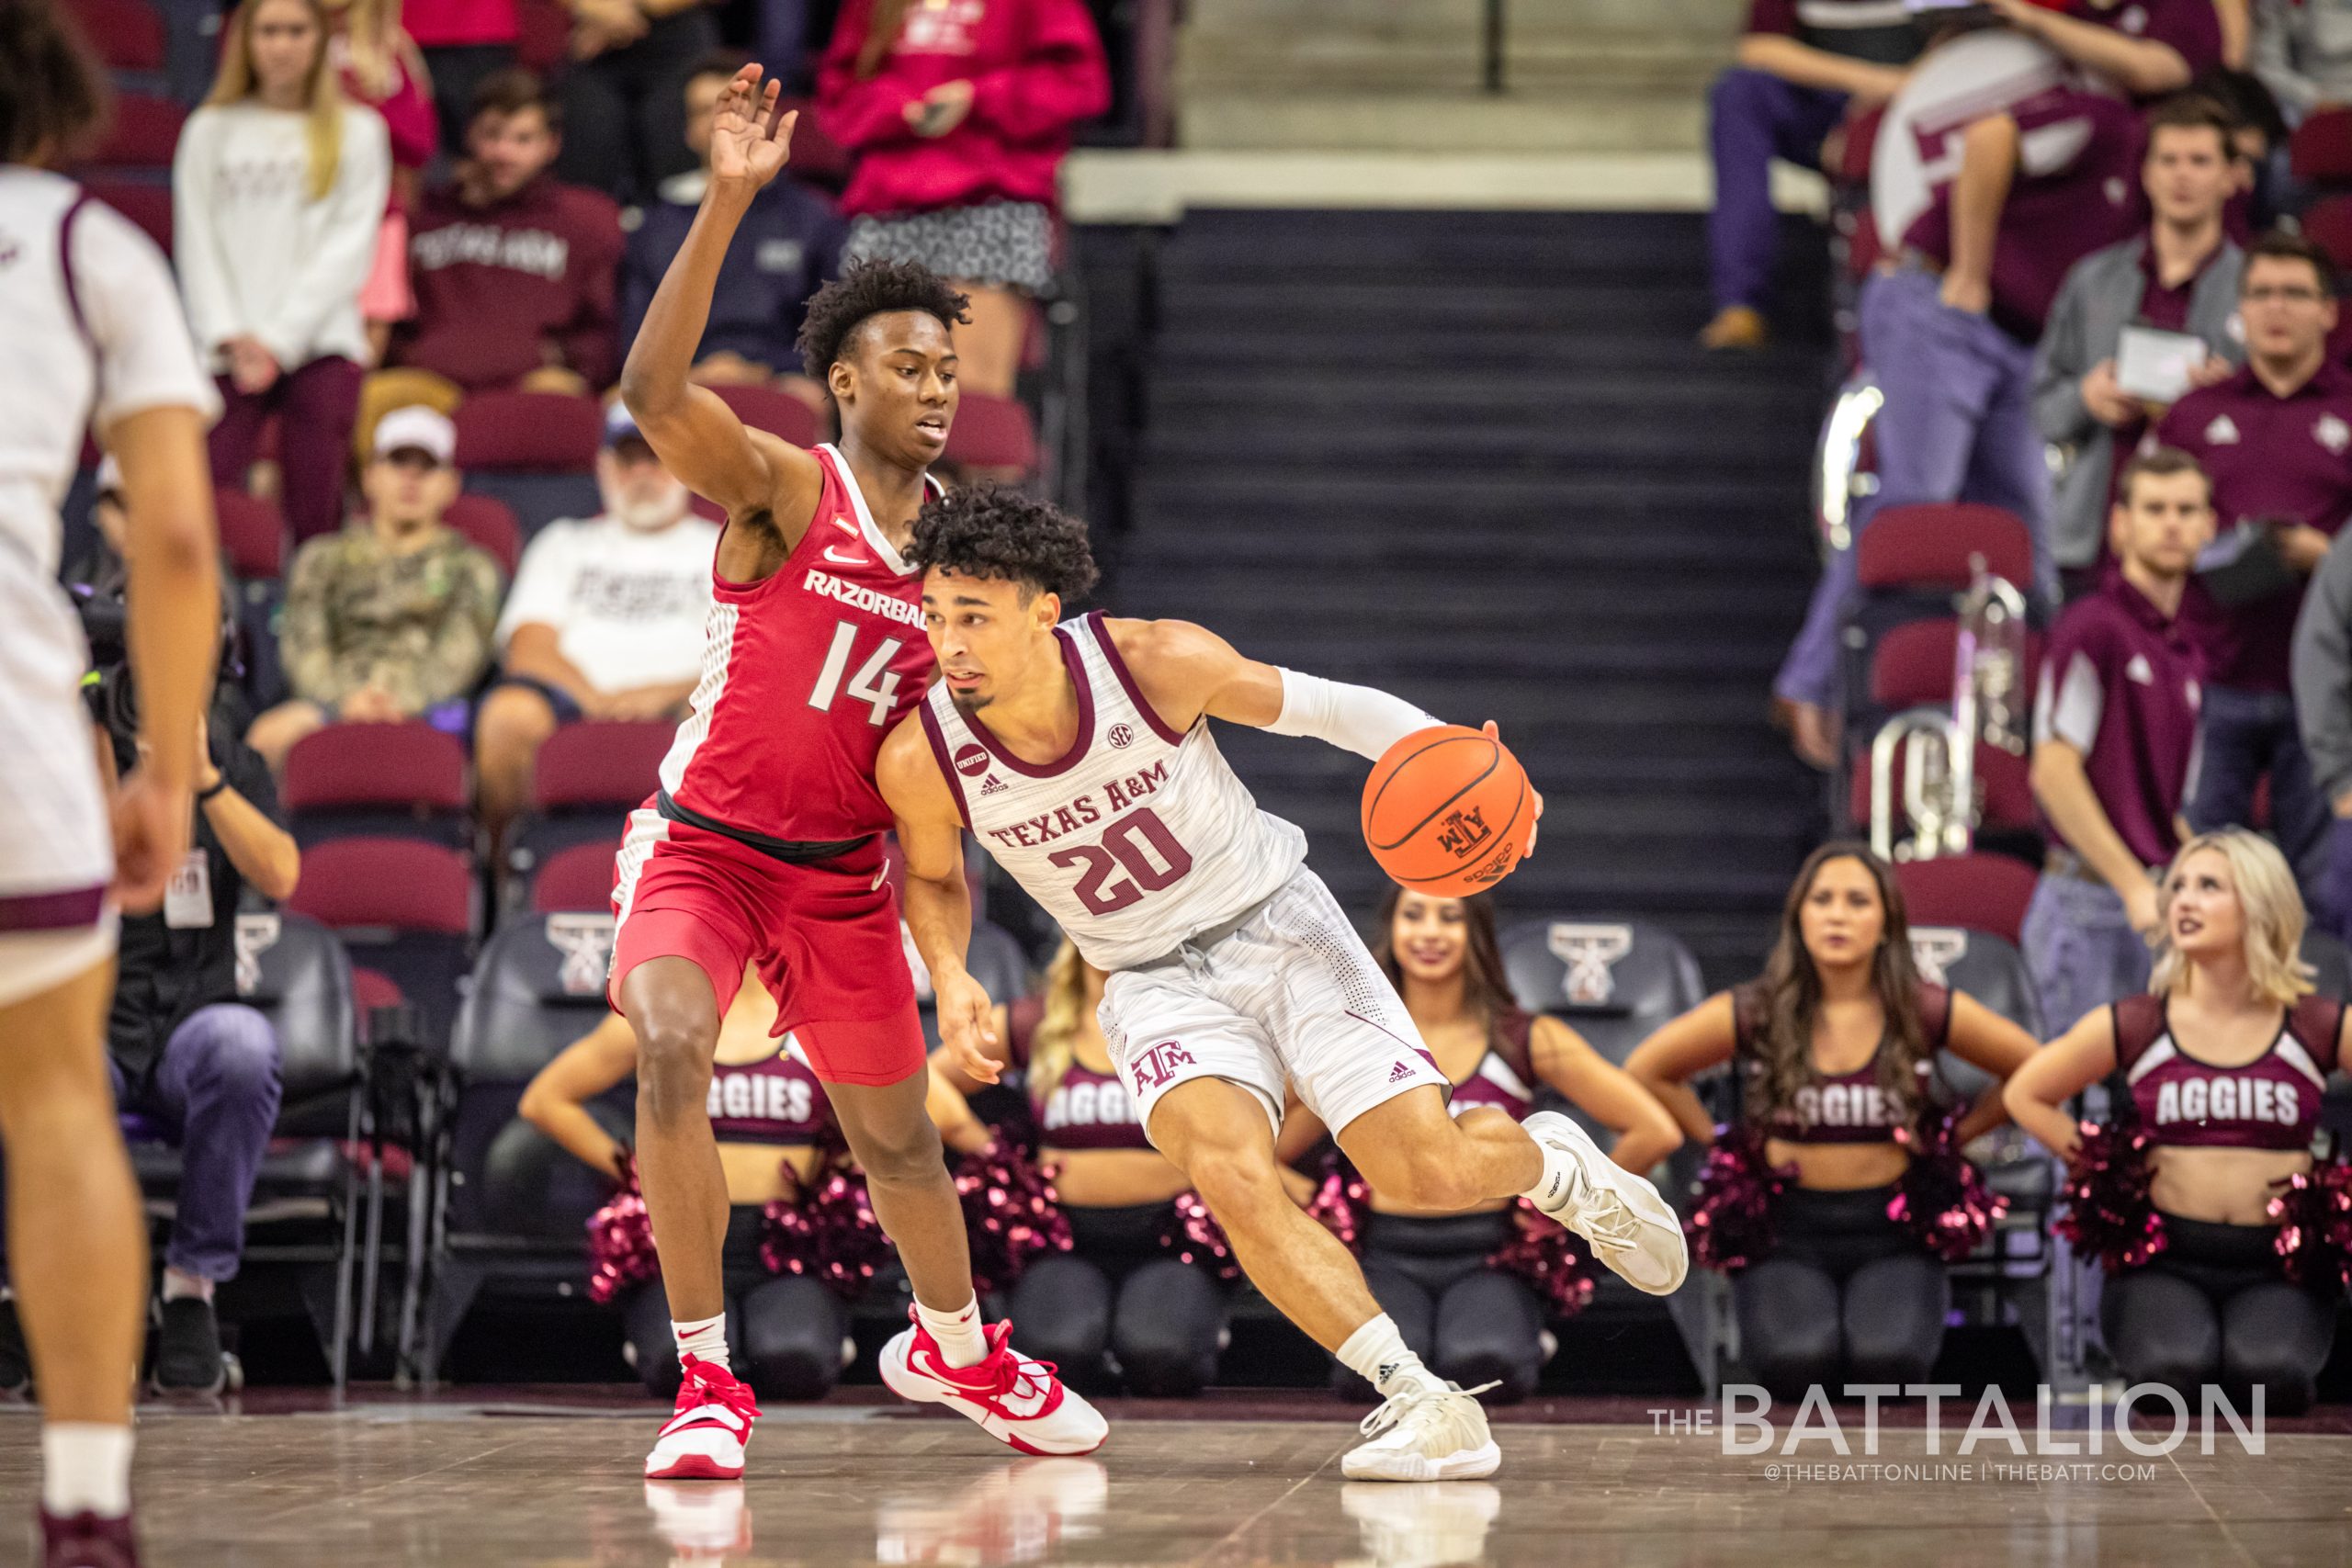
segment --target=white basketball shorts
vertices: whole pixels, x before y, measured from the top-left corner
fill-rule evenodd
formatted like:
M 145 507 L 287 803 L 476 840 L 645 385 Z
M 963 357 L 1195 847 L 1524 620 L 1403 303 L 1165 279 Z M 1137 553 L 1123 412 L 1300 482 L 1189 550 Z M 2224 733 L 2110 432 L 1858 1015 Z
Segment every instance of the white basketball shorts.
M 1334 1134 L 1375 1106 L 1421 1085 L 1448 1087 L 1396 993 L 1320 878 L 1302 865 L 1247 922 L 1204 949 L 1187 944 L 1168 959 L 1112 974 L 1098 1014 L 1115 1066 L 1148 1131 L 1159 1098 L 1178 1084 L 1201 1076 L 1226 1079 L 1255 1092 L 1274 1128 L 1280 1127 L 1287 1084 Z

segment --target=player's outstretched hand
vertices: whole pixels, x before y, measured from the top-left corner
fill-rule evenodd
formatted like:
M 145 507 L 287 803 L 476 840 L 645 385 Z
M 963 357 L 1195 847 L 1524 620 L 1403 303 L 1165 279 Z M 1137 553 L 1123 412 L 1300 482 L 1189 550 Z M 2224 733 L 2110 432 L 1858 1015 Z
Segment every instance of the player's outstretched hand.
M 781 82 L 770 79 L 762 88 L 763 67 L 755 63 L 745 65 L 727 86 L 717 108 L 711 134 L 711 170 L 714 181 L 760 187 L 767 186 L 786 165 L 797 112 L 786 113 L 780 109 Z
M 1534 790 L 1531 780 L 1530 791 L 1532 795 L 1533 815 L 1529 827 L 1527 840 L 1520 855 L 1521 860 L 1532 858 L 1536 845 L 1538 828 L 1544 808 L 1544 801 L 1541 793 Z M 1483 731 L 1488 739 L 1499 741 L 1498 727 L 1495 721 L 1489 720 L 1483 725 Z
M 952 1066 L 972 1081 L 991 1084 L 999 1081 L 1002 1066 L 986 1048 L 998 1043 L 993 1024 L 993 1002 L 986 991 L 967 972 L 958 972 L 944 979 L 934 976 L 934 998 L 943 1049 Z

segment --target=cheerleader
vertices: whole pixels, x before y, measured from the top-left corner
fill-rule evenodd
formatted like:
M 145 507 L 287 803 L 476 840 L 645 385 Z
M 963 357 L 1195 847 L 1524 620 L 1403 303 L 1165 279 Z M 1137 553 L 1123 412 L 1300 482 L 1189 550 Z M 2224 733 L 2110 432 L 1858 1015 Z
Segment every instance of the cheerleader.
M 773 1038 L 777 1006 L 766 987 L 749 972 L 720 1027 L 707 1100 L 730 1208 L 723 1251 L 729 1356 L 762 1399 L 820 1399 L 834 1386 L 850 1351 L 848 1305 L 834 1291 L 806 1275 L 773 1273 L 761 1257 L 769 1203 L 795 1200 L 820 1175 L 829 1147 L 840 1145 L 824 1089 L 791 1037 Z M 597 1122 L 587 1105 L 636 1072 L 635 1037 L 625 1018 L 612 1013 L 594 1031 L 553 1058 L 526 1086 L 519 1113 L 565 1150 L 600 1171 L 626 1180 L 628 1150 Z M 628 1354 L 650 1393 L 664 1400 L 676 1397 L 681 1377 L 666 1299 L 658 1278 L 633 1290 L 616 1303 L 626 1317 Z M 933 1107 L 953 1147 L 978 1149 L 989 1134 L 935 1079 Z
M 1112 1368 L 1133 1393 L 1166 1397 L 1196 1395 L 1212 1379 L 1225 1338 L 1226 1292 L 1219 1259 L 1188 1234 L 1175 1201 L 1191 1188 L 1183 1172 L 1152 1147 L 1112 1063 L 1097 1017 L 1106 978 L 1065 941 L 1048 969 L 1043 994 L 995 1009 L 992 1054 L 1021 1075 L 1040 1142 L 1040 1154 L 1070 1228 L 1072 1249 L 1047 1253 L 1029 1264 L 1012 1289 L 1006 1314 L 1020 1324 L 1029 1350 L 1072 1371 Z M 967 1092 L 982 1087 L 960 1081 L 942 1066 L 951 1086 Z
M 2307 917 L 2287 863 L 2268 840 L 2233 828 L 2189 840 L 2161 883 L 2157 951 L 2149 994 L 2127 997 L 2082 1019 L 2009 1081 L 2005 1098 L 2018 1124 L 2073 1165 L 2070 1210 L 2061 1225 L 2111 1269 L 2100 1306 L 2106 1346 L 2127 1382 L 2170 1385 L 2196 1404 L 2202 1385 L 2220 1384 L 2241 1410 L 2258 1391 L 2269 1414 L 2297 1414 L 2312 1404 L 2344 1292 L 2339 1274 L 2281 1243 L 2275 1197 L 2310 1173 L 2326 1077 L 2340 1060 L 2346 1009 L 2316 996 L 2298 953 Z M 2110 1074 L 2111 1119 L 2106 1130 L 2076 1126 L 2064 1103 Z
M 1657 1095 L 1694 1140 L 1717 1142 L 1692 1234 L 1704 1258 L 1734 1271 L 1734 1303 L 1744 1361 L 1775 1398 L 1800 1398 L 1810 1386 L 1924 1382 L 1940 1348 L 1950 1298 L 1944 1262 L 1922 1234 L 1921 1197 L 1928 1178 L 1983 1192 L 1958 1163 L 1956 1148 L 2007 1120 L 1997 1082 L 1963 1110 L 1936 1067 L 1942 1048 L 2005 1082 L 2035 1051 L 2030 1035 L 1971 999 L 1917 979 L 1901 893 L 1885 863 L 1860 844 L 1830 843 L 1809 856 L 1786 898 L 1778 941 L 1761 978 L 1712 998 L 1659 1029 L 1629 1057 L 1626 1069 Z M 1733 1126 L 1714 1129 L 1689 1080 L 1725 1061 L 1735 1064 L 1741 1105 Z M 1727 1222 L 1739 1212 L 1761 1222 L 1735 1242 Z
M 1490 1105 L 1521 1121 L 1537 1107 L 1538 1086 L 1547 1084 L 1617 1134 L 1611 1156 L 1624 1169 L 1645 1173 L 1683 1142 L 1683 1134 L 1659 1102 L 1558 1019 L 1533 1016 L 1515 1004 L 1506 983 L 1490 898 L 1442 898 L 1392 886 L 1381 908 L 1374 956 L 1400 995 L 1438 1066 L 1453 1085 L 1449 1104 L 1453 1112 Z M 1456 1213 L 1432 1213 L 1406 1207 L 1372 1188 L 1360 1232 L 1365 1280 L 1410 1348 L 1439 1375 L 1466 1387 L 1494 1382 L 1493 1403 L 1516 1403 L 1532 1393 L 1548 1353 L 1545 1321 L 1589 1298 L 1589 1276 L 1566 1277 L 1547 1304 L 1525 1277 L 1495 1262 L 1518 1237 L 1514 1201 L 1506 1199 Z M 1334 1368 L 1335 1387 L 1343 1393 L 1368 1398 L 1370 1387 L 1346 1368 Z M 1547 1223 L 1542 1234 L 1578 1245 L 1567 1233 Z M 1321 1133 L 1309 1113 L 1296 1116 Z

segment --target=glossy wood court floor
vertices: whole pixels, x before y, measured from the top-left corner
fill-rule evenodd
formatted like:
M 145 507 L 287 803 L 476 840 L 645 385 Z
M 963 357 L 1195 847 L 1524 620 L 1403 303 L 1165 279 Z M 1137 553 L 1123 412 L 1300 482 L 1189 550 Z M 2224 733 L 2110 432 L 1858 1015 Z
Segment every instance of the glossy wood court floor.
M 1792 1477 L 1793 1459 L 1725 1455 L 1719 1436 L 1660 1433 L 1638 1401 L 1561 1401 L 1497 1422 L 1504 1468 L 1490 1481 L 1403 1485 L 1342 1483 L 1337 1461 L 1354 1435 L 1346 1411 L 1310 1394 L 1191 1407 L 1107 1405 L 1113 1439 L 1090 1460 L 1019 1459 L 954 1417 L 867 1403 L 775 1410 L 760 1425 L 744 1483 L 647 1484 L 638 1471 L 657 1423 L 644 1404 L 601 1393 L 468 1390 L 465 1404 L 356 1392 L 345 1408 L 257 1396 L 220 1408 L 142 1411 L 137 1483 L 150 1568 L 391 1568 L 672 1564 L 1376 1564 L 1390 1568 L 1454 1565 L 1933 1565 L 2243 1564 L 2252 1568 L 2352 1563 L 2352 1437 L 2342 1416 L 2271 1426 L 2261 1455 L 2243 1454 L 2226 1433 L 2209 1458 L 2191 1438 L 2161 1459 L 2107 1453 L 2129 1470 L 2104 1475 L 1999 1475 L 2010 1454 L 1953 1455 L 1964 1418 L 1945 1431 L 1943 1457 L 1928 1459 L 1919 1429 L 1883 1428 L 1876 1460 L 1861 1455 L 1859 1418 L 1849 1426 L 1850 1460 L 1812 1443 L 1803 1461 L 1895 1469 Z M 0 1493 L 27 1508 L 38 1459 L 32 1417 L 0 1416 Z M 0 1566 L 31 1562 L 28 1537 L 0 1529 Z

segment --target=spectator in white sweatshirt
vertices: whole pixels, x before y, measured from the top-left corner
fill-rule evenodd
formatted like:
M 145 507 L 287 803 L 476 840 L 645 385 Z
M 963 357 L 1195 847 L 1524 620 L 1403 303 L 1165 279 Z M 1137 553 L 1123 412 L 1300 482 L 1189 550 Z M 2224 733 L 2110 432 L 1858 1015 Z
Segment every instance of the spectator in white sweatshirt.
M 220 70 L 205 104 L 188 119 L 174 161 L 175 260 L 192 328 L 219 380 L 227 409 L 209 437 L 212 469 L 224 483 L 242 484 L 266 417 L 278 415 L 282 506 L 298 542 L 335 530 L 342 522 L 345 467 L 368 342 L 357 300 L 372 266 L 389 189 L 390 161 L 386 124 L 375 110 L 345 101 L 326 56 L 327 19 L 315 0 L 249 0 L 231 16 Z

